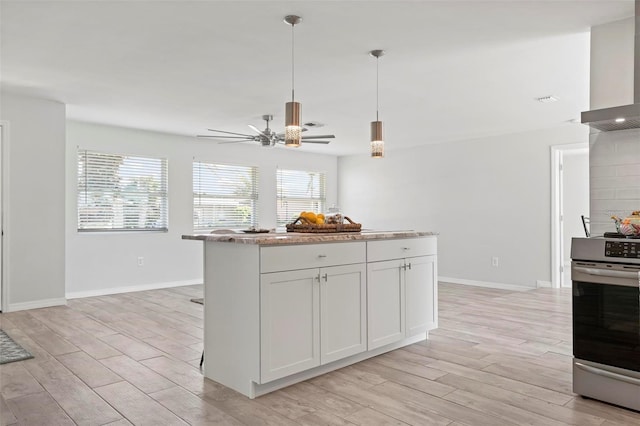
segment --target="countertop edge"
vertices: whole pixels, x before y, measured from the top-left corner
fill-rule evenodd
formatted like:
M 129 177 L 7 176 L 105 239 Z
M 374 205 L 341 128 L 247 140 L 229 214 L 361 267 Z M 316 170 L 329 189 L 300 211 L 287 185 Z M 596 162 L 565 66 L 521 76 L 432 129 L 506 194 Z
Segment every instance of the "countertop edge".
M 336 233 L 296 233 L 292 232 L 284 233 L 272 233 L 252 234 L 238 233 L 216 234 L 196 234 L 182 235 L 182 239 L 187 240 L 195 240 L 213 242 L 219 242 L 241 244 L 264 245 L 307 244 L 329 242 L 369 241 L 395 239 L 414 238 L 437 236 L 438 232 L 424 231 L 375 231 Z

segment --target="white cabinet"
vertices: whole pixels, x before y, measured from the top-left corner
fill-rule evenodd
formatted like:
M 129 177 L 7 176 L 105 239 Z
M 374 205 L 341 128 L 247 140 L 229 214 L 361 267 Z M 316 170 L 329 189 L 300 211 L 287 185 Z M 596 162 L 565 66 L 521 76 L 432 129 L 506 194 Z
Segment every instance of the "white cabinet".
M 367 299 L 368 321 L 368 351 L 386 345 L 429 331 L 437 327 L 437 277 L 435 240 L 423 239 L 421 240 L 395 240 L 369 243 L 367 258 L 368 290 Z M 416 254 L 416 257 L 399 257 L 408 253 Z M 392 260 L 378 261 L 392 256 L 400 258 Z
M 369 350 L 401 340 L 405 334 L 405 286 L 403 285 L 402 260 L 393 260 L 367 263 L 368 292 L 367 297 L 368 323 L 368 346 Z
M 260 315 L 261 339 L 261 382 L 263 383 L 320 365 L 319 325 L 319 301 L 318 270 L 301 270 L 262 274 L 261 281 L 261 311 Z
M 362 263 L 287 271 L 262 273 L 260 287 L 260 342 L 261 383 L 265 383 L 362 352 L 366 350 L 366 266 Z M 331 252 L 329 247 L 315 247 L 317 254 L 308 250 L 300 258 L 304 264 L 317 261 L 324 262 Z M 264 249 L 268 258 L 276 254 L 296 256 L 291 246 Z M 351 253 L 342 259 L 365 259 L 365 244 L 359 243 L 350 249 L 361 250 L 361 256 Z M 271 262 L 265 264 L 265 269 L 270 271 L 273 266 Z M 348 244 L 341 244 L 338 250 L 343 251 Z
M 406 265 L 406 270 L 404 270 L 405 286 L 405 306 L 406 336 L 409 337 L 437 328 L 437 282 L 436 259 L 436 255 L 431 255 L 405 259 Z
M 321 365 L 365 351 L 367 347 L 366 342 L 366 270 L 365 263 L 324 268 L 320 269 L 320 331 Z
M 239 243 L 206 240 L 204 256 L 205 268 L 204 375 L 251 398 L 422 340 L 437 325 L 436 236 L 400 237 L 393 239 L 370 239 L 366 233 L 339 241 L 322 241 L 322 236 L 308 235 L 308 243 L 298 244 L 273 243 L 269 244 Z

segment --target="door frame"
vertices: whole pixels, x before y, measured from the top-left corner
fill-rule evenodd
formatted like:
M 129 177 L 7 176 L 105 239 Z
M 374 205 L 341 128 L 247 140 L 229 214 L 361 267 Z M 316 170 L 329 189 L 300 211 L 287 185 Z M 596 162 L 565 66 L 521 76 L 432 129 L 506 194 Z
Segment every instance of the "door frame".
M 583 151 L 588 154 L 589 150 L 589 143 L 585 142 L 551 146 L 551 237 L 551 287 L 558 288 L 565 286 L 563 270 L 564 264 L 564 253 L 568 249 L 564 247 L 563 207 L 563 186 L 562 171 L 564 156 L 571 153 L 575 154 Z
M 6 199 L 8 192 L 9 161 L 8 157 L 9 135 L 9 122 L 5 120 L 0 120 L 0 312 L 7 312 L 7 308 L 9 299 L 8 276 L 9 253 L 7 249 L 8 243 L 8 236 L 4 234 L 7 228 L 8 216 Z

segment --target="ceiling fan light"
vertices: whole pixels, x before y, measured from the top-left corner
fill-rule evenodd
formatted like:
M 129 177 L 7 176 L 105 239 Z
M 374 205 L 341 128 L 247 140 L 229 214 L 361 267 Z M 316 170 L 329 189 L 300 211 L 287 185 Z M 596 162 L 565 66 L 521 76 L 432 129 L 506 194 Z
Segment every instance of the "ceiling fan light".
M 285 146 L 292 147 L 301 147 L 302 128 L 300 125 L 300 112 L 301 108 L 300 103 L 296 102 L 286 102 L 285 121 L 285 132 L 284 139 Z
M 285 126 L 285 146 L 290 147 L 296 148 L 301 146 L 301 127 L 297 126 Z
M 372 121 L 371 124 L 371 158 L 380 158 L 384 157 L 384 146 L 383 129 L 383 125 L 382 121 Z

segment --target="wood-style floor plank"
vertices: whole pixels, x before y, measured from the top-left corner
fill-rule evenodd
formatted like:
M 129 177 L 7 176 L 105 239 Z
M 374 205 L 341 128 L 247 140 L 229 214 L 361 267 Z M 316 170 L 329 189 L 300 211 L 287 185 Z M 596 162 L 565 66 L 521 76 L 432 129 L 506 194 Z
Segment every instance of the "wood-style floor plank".
M 510 407 L 515 407 L 542 416 L 547 417 L 549 422 L 556 420 L 563 424 L 591 426 L 597 426 L 604 422 L 602 418 L 584 413 L 577 412 L 564 406 L 554 404 L 535 398 L 529 397 L 519 393 L 506 390 L 497 386 L 493 386 L 453 374 L 448 374 L 438 379 L 439 382 L 444 383 L 456 389 L 465 391 L 467 394 L 482 395 L 489 397 L 493 401 L 508 405 Z
M 162 355 L 162 352 L 149 345 L 138 340 L 136 338 L 118 333 L 118 334 L 109 335 L 99 338 L 104 342 L 113 347 L 122 353 L 137 361 L 155 357 Z
M 24 363 L 12 363 L 8 364 L 0 365 L 0 392 L 5 400 L 9 400 L 14 398 L 42 392 L 43 388 L 24 367 Z
M 128 382 L 147 394 L 174 387 L 175 383 L 172 382 L 156 372 L 142 364 L 124 355 L 120 356 L 99 360 L 103 365 Z
M 17 419 L 13 413 L 9 409 L 4 398 L 0 392 L 0 426 L 5 426 L 12 425 L 17 423 Z
M 101 398 L 85 383 L 55 359 L 49 359 L 40 363 L 36 358 L 24 364 L 32 375 L 44 388 L 48 393 L 75 423 L 81 425 L 92 425 L 106 423 L 118 420 L 123 417 Z
M 342 418 L 346 418 L 366 407 L 342 396 L 312 385 L 307 382 L 302 382 L 283 389 L 278 392 L 296 401 L 301 404 L 307 404 L 317 409 L 333 413 Z
M 472 408 L 496 417 L 500 419 L 498 423 L 508 422 L 519 425 L 550 426 L 563 426 L 562 422 L 558 421 L 497 401 L 492 398 L 479 395 L 460 390 L 458 390 L 446 395 L 444 399 L 454 402 L 463 406 Z
M 345 419 L 357 425 L 366 426 L 370 425 L 383 426 L 406 426 L 408 423 L 403 422 L 380 412 L 369 408 L 365 408 L 347 417 Z
M 76 352 L 69 354 L 63 355 L 56 357 L 60 362 L 91 388 L 102 386 L 124 380 L 112 371 L 107 368 L 97 360 L 84 352 Z
M 203 424 L 216 425 L 242 426 L 243 423 L 188 391 L 179 387 L 172 387 L 172 388 L 152 393 L 149 396 L 181 418 L 190 424 L 205 425 Z
M 181 386 L 193 393 L 197 394 L 201 394 L 219 390 L 222 386 L 215 382 L 204 377 L 200 371 L 188 364 L 171 359 L 165 356 L 154 358 L 141 361 L 141 364 L 156 372 L 156 373 Z
M 264 406 L 258 402 L 249 400 L 243 396 L 237 396 L 218 401 L 216 400 L 208 400 L 209 403 L 227 414 L 239 420 L 242 424 L 252 426 L 256 425 L 281 426 L 292 426 L 300 424 L 293 420 L 289 419 L 272 409 Z
M 103 386 L 95 389 L 99 395 L 121 413 L 122 413 L 127 420 L 136 425 L 146 426 L 169 425 L 185 425 L 186 423 L 166 408 L 126 381 L 112 384 Z
M 387 382 L 368 389 L 364 389 L 357 384 L 336 376 L 339 371 L 326 374 L 322 376 L 312 379 L 310 383 L 331 392 L 337 393 L 362 405 L 375 409 L 395 418 L 410 424 L 431 425 L 447 425 L 451 420 L 432 411 L 431 408 L 421 404 L 412 404 L 405 399 L 395 395 L 393 396 L 381 391 L 380 387 L 385 385 Z
M 73 421 L 64 411 L 47 391 L 10 399 L 6 402 L 13 415 L 17 418 L 19 425 L 40 426 L 50 426 L 54 425 L 58 426 L 75 425 Z
M 276 425 L 308 425 L 367 426 L 390 425 L 494 426 L 511 424 L 603 426 L 640 426 L 640 413 L 574 395 L 571 386 L 571 293 L 569 289 L 541 289 L 519 292 L 441 283 L 439 290 L 440 328 L 431 332 L 429 339 L 252 400 L 203 376 L 198 366 L 203 344 L 203 306 L 189 301 L 202 295 L 202 285 L 70 300 L 67 306 L 0 314 L 1 327 L 36 358 L 0 366 L 0 425 L 108 424 L 113 426 L 149 424 Z
M 415 375 L 405 371 L 392 368 L 367 360 L 352 366 L 352 370 L 361 371 L 370 375 L 374 374 L 387 381 L 390 381 L 421 392 L 435 396 L 441 397 L 455 390 L 457 388 L 443 384 L 438 381 L 430 380 L 420 376 Z M 448 375 L 445 372 L 444 376 Z

